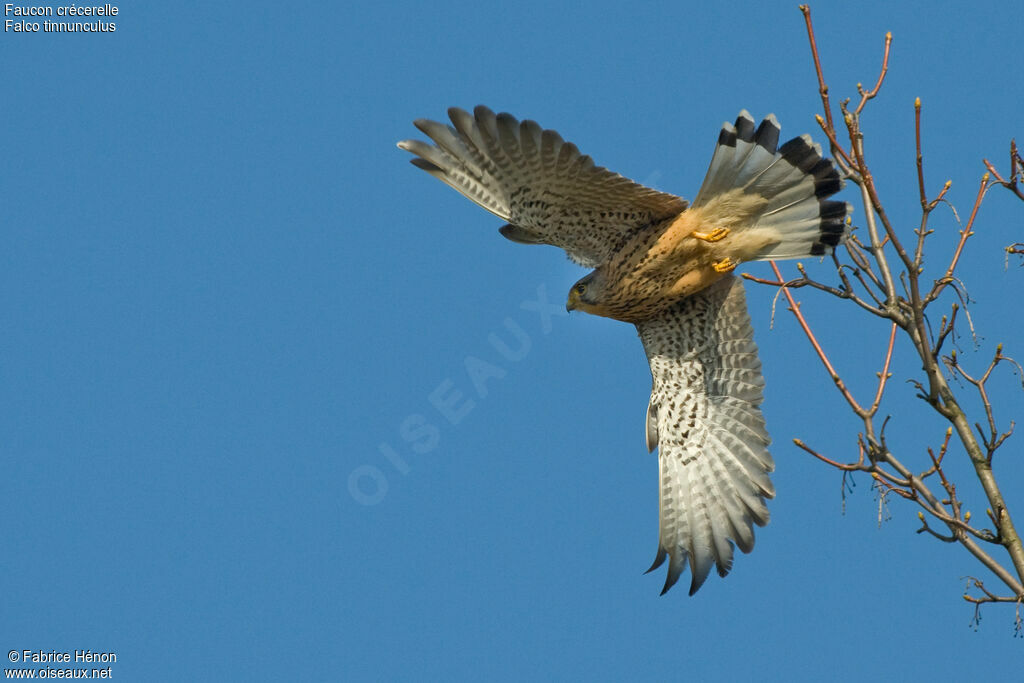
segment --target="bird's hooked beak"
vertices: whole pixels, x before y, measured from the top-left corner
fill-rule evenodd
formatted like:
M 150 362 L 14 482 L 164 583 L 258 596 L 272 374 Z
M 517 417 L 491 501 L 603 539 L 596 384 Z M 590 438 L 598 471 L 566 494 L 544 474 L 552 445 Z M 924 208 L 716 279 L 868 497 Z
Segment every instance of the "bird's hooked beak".
M 580 303 L 579 294 L 574 286 L 569 292 L 567 301 L 566 306 L 566 311 L 570 312 L 577 309 Z

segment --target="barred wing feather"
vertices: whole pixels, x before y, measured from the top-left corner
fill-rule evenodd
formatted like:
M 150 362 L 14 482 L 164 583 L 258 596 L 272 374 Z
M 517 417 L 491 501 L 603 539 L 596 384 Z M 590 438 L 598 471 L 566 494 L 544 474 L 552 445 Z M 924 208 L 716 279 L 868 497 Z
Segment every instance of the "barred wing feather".
M 688 564 L 692 573 L 690 595 L 702 585 L 714 564 L 722 577 L 732 567 L 733 545 L 748 553 L 754 546 L 753 525 L 765 526 L 770 518 L 764 500 L 775 495 L 769 476 L 774 464 L 767 450 L 769 439 L 760 409 L 764 383 L 741 282 L 731 275 L 697 294 L 684 299 L 657 318 L 637 325 L 651 368 L 653 383 L 647 422 L 648 448 L 659 448 L 659 549 L 651 571 L 669 559 L 669 567 L 663 593 L 673 586 Z
M 676 215 L 687 208 L 687 202 L 676 196 L 650 189 L 599 166 L 552 130 L 545 130 L 532 120 L 519 121 L 507 113 L 496 114 L 480 105 L 471 114 L 455 107 L 449 110 L 452 126 L 420 118 L 414 124 L 435 143 L 407 139 L 397 145 L 417 156 L 410 161 L 479 205 L 510 223 L 501 232 L 512 241 L 553 245 L 564 249 L 574 261 L 592 268 L 608 260 L 625 236 L 639 228 Z

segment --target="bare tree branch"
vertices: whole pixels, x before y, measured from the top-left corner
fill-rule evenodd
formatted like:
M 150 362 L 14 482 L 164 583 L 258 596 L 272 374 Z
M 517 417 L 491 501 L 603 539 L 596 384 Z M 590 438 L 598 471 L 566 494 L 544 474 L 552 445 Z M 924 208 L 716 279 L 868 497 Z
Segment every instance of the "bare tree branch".
M 946 198 L 952 182 L 948 180 L 933 198 L 928 197 L 922 144 L 922 106 L 919 98 L 914 101 L 915 185 L 922 212 L 911 253 L 903 246 L 903 237 L 887 216 L 880 191 L 870 170 L 860 117 L 869 102 L 878 96 L 888 72 L 892 34 L 886 34 L 880 72 L 874 87 L 868 91 L 858 84 L 859 103 L 851 110 L 848 99 L 840 101 L 848 148 L 837 133 L 809 7 L 801 5 L 824 114 L 815 117 L 828 139 L 836 162 L 845 175 L 859 186 L 868 244 L 862 243 L 855 233 L 845 242 L 847 261 L 837 253 L 832 256 L 838 286 L 812 279 L 800 263 L 796 266 L 801 277 L 787 280 L 773 261 L 774 280 L 745 276 L 756 283 L 780 289 L 797 321 L 837 390 L 864 426 L 856 438 L 858 458 L 850 463 L 831 457 L 795 438 L 794 445 L 843 474 L 843 498 L 845 502 L 847 476 L 854 472 L 868 472 L 879 495 L 880 519 L 890 495 L 918 504 L 919 531 L 949 544 L 961 546 L 1000 581 L 1010 594 L 1000 595 L 989 591 L 979 579 L 971 577 L 968 586 L 979 594 L 963 596 L 977 608 L 986 603 L 1016 603 L 1019 626 L 1024 593 L 1024 548 L 993 470 L 994 454 L 1012 437 L 1016 423 L 999 421 L 987 385 L 1003 365 L 1024 376 L 1024 369 L 998 346 L 987 366 L 977 373 L 965 366 L 955 350 L 941 356 L 945 342 L 958 343 L 957 323 L 968 326 L 972 340 L 978 340 L 968 306 L 969 298 L 958 273 L 987 191 L 1001 185 L 1024 201 L 1024 163 L 1014 141 L 1010 145 L 1010 171 L 1003 176 L 988 160 L 970 215 L 941 275 L 927 289 L 921 286 L 930 229 L 929 216 L 942 203 L 950 206 L 959 224 L 955 208 Z M 790 290 L 806 287 L 858 305 L 856 310 L 890 321 L 874 396 L 867 407 L 858 400 L 835 368 Z M 949 423 L 937 452 L 928 446 L 920 452 L 928 456 L 916 473 L 902 461 L 915 454 L 898 455 L 889 448 L 885 434 L 891 417 L 876 423 L 892 372 L 896 337 L 901 333 L 911 344 L 914 360 L 905 366 L 926 405 Z M 955 444 L 962 448 L 985 495 L 990 529 L 971 525 L 972 516 L 944 465 Z M 959 390 L 972 389 L 970 401 L 980 406 L 980 419 L 972 419 L 945 374 L 957 379 Z M 926 309 L 946 295 L 945 313 L 934 331 Z M 1024 254 L 1024 241 L 1006 247 L 1007 254 Z

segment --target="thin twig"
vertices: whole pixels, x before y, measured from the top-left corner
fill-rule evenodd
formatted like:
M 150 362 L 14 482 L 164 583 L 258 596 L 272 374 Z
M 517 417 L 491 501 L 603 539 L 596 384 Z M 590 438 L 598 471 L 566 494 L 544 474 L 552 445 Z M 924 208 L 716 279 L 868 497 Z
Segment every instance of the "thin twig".
M 796 446 L 822 461 L 842 471 L 855 471 L 869 469 L 864 466 L 864 455 L 862 448 L 860 460 L 858 463 L 843 464 L 833 460 L 819 453 L 815 450 L 807 445 L 800 439 L 794 437 L 793 441 Z
M 829 91 L 824 79 L 814 33 L 811 17 L 811 12 L 809 6 L 805 4 L 798 7 L 803 14 L 805 21 L 819 86 L 819 91 L 822 101 L 828 127 L 834 131 L 834 127 L 829 100 Z
M 932 289 L 924 299 L 924 306 L 937 298 L 945 287 L 953 281 L 953 275 L 968 239 L 973 235 L 972 228 L 988 186 L 989 175 L 987 172 L 982 178 L 977 196 L 967 223 L 960 231 L 960 239 L 955 250 L 950 263 L 942 277 L 936 281 Z
M 854 398 L 845 384 L 833 367 L 823 349 L 818 342 L 805 319 L 799 309 L 799 305 L 794 298 L 787 287 L 781 287 L 789 303 L 790 309 L 796 317 L 801 327 L 818 355 L 833 381 L 844 397 L 855 411 L 858 416 L 865 412 Z M 783 281 L 782 275 L 775 261 L 770 261 L 771 266 L 779 282 Z
M 888 63 L 892 38 L 892 32 L 887 32 L 885 39 L 884 51 L 881 71 L 876 84 L 874 88 L 868 92 L 864 92 L 860 84 L 857 85 L 857 89 L 862 98 L 854 113 L 855 115 L 859 115 L 863 109 L 867 101 L 874 98 L 878 94 L 888 70 Z
M 922 209 L 926 209 L 927 205 L 927 199 L 925 191 L 923 168 L 923 158 L 921 144 L 921 131 L 920 127 L 921 115 L 921 101 L 919 97 L 915 99 L 915 134 L 916 160 L 920 200 Z
M 875 398 L 868 412 L 871 416 L 876 413 L 880 404 L 887 380 L 892 376 L 889 373 L 889 369 L 892 358 L 897 328 L 896 323 L 892 323 L 889 341 L 882 371 L 879 374 L 879 383 Z

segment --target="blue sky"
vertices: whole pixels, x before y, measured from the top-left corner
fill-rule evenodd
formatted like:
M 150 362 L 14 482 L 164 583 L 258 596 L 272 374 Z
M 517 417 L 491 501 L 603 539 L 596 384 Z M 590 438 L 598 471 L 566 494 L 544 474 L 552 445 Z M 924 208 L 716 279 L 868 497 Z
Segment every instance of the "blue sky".
M 981 571 L 965 552 L 916 533 L 916 510 L 895 500 L 882 527 L 868 478 L 858 477 L 842 514 L 839 475 L 793 447 L 795 436 L 841 459 L 854 457 L 856 425 L 787 312 L 770 325 L 771 290 L 747 286 L 768 387 L 764 406 L 777 465 L 771 523 L 725 581 L 713 576 L 694 598 L 681 587 L 659 598 L 663 574 L 643 576 L 657 549 L 656 459 L 643 448 L 643 420 L 650 380 L 641 346 L 630 326 L 537 307 L 542 297 L 557 305 L 582 272 L 555 249 L 513 246 L 496 234 L 501 222 L 409 165 L 394 142 L 417 134 L 410 121 L 481 103 L 554 127 L 603 166 L 691 199 L 701 183 L 720 124 L 742 110 L 779 116 L 785 136 L 815 131 L 819 101 L 801 16 L 794 3 L 544 3 L 122 3 L 113 35 L 2 35 L 4 201 L 0 320 L 1 644 L 9 649 L 114 651 L 120 680 L 475 680 L 673 678 L 798 680 L 923 678 L 990 679 L 1022 660 L 1011 608 L 987 607 L 976 630 L 960 577 Z M 1021 137 L 1022 93 L 1015 83 L 1020 16 L 1011 4 L 919 3 L 814 7 L 821 54 L 835 101 L 877 78 L 883 35 L 894 33 L 889 77 L 862 121 L 875 174 L 893 220 L 908 234 L 918 219 L 912 102 L 921 96 L 927 183 L 932 194 L 951 177 L 950 199 L 967 213 L 987 156 L 1005 170 L 1009 138 Z M 995 190 L 984 205 L 963 265 L 981 346 L 961 340 L 964 361 L 982 368 L 999 341 L 1010 355 L 1024 356 L 1024 326 L 1013 302 L 1024 286 L 1024 269 L 1004 266 L 1003 245 L 1020 240 L 1024 205 Z M 800 291 L 806 311 L 853 391 L 869 396 L 884 350 L 884 326 L 821 297 Z M 910 348 L 899 345 L 884 412 L 894 415 L 889 443 L 914 464 L 945 430 L 913 397 Z M 1006 494 L 1024 525 L 1024 467 L 1013 439 L 995 464 Z M 1006 374 L 992 387 L 999 420 L 1021 419 L 1019 378 Z M 928 268 L 943 269 L 958 229 L 949 212 L 939 212 Z M 431 404 L 433 393 L 461 392 L 464 416 L 454 425 Z M 986 507 L 954 451 L 963 494 L 977 515 Z M 521 354 L 503 358 L 490 337 L 511 341 L 514 327 L 529 341 Z M 471 381 L 466 363 L 491 367 L 483 396 Z

